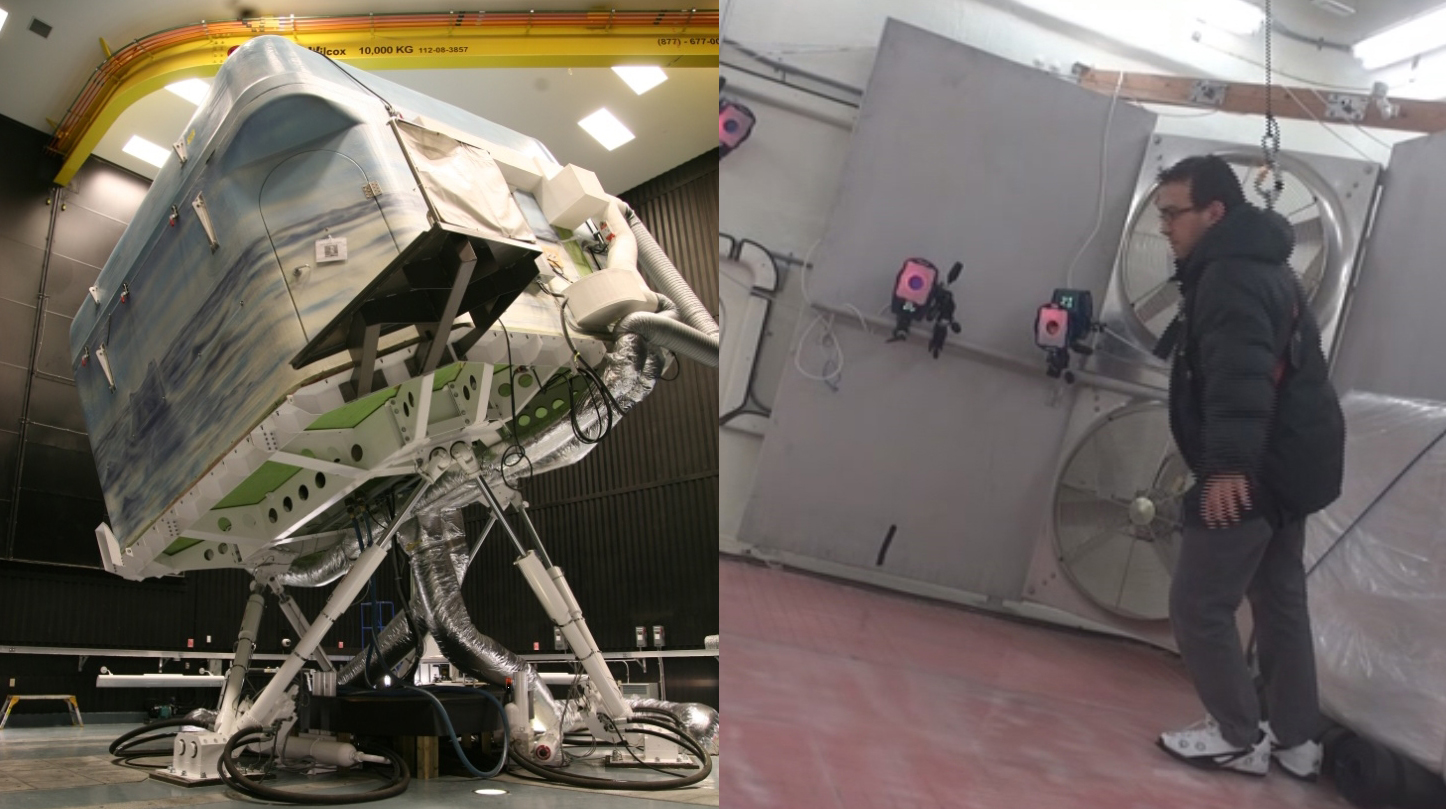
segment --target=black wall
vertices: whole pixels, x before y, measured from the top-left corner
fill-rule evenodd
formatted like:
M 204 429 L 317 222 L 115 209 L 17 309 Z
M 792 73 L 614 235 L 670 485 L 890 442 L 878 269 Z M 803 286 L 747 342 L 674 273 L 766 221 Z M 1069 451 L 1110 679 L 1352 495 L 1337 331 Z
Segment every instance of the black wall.
M 250 581 L 242 571 L 209 571 L 132 583 L 102 571 L 93 527 L 107 518 L 69 366 L 69 324 L 148 188 L 147 181 L 93 157 L 65 190 L 50 185 L 59 163 L 43 154 L 47 136 L 0 116 L 0 539 L 0 693 L 76 693 L 84 711 L 137 711 L 160 693 L 93 687 L 101 664 L 118 674 L 157 671 L 155 659 L 79 658 L 4 654 L 4 645 L 230 652 Z M 603 650 L 633 649 L 633 625 L 664 625 L 669 648 L 701 648 L 704 636 L 717 632 L 717 372 L 683 359 L 676 372 L 581 463 L 523 484 L 538 528 L 555 562 L 565 570 Z M 707 304 L 716 313 L 717 160 L 714 152 L 625 194 Z M 510 545 L 494 536 L 468 576 L 463 592 L 476 625 L 518 652 L 553 651 L 550 624 L 505 553 Z M 716 659 L 668 661 L 668 697 L 717 704 Z M 270 599 L 258 642 L 261 652 L 281 652 L 281 638 L 296 636 Z M 354 608 L 328 634 L 327 649 L 347 652 L 361 645 L 361 622 Z M 322 591 L 292 591 L 307 616 L 316 615 L 328 593 Z M 378 597 L 396 602 L 389 562 L 377 575 Z M 213 702 L 215 691 L 174 695 L 182 701 Z M 645 674 L 634 664 L 628 677 L 656 681 L 656 662 Z M 60 704 L 24 704 L 16 710 L 55 712 Z M 165 671 L 181 671 L 183 663 L 166 662 Z M 467 513 L 474 532 L 478 513 Z

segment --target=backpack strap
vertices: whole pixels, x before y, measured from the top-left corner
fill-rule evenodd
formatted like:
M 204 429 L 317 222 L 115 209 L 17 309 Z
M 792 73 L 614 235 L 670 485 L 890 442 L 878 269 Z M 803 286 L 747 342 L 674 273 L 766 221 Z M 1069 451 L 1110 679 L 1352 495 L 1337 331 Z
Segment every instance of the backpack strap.
M 1293 303 L 1291 317 L 1282 339 L 1278 342 L 1283 346 L 1277 353 L 1277 362 L 1271 373 L 1272 383 L 1278 389 L 1288 369 L 1291 343 L 1295 336 L 1299 321 L 1301 296 L 1301 292 L 1297 282 L 1292 278 Z

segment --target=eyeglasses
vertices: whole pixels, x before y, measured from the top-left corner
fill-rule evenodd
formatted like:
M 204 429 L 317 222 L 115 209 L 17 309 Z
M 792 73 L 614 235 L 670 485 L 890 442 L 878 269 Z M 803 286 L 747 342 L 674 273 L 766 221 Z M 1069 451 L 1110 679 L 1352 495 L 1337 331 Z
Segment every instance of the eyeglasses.
M 1161 221 L 1167 224 L 1171 223 L 1180 216 L 1188 212 L 1203 210 L 1198 206 L 1192 206 L 1183 208 L 1167 207 L 1157 208 Z

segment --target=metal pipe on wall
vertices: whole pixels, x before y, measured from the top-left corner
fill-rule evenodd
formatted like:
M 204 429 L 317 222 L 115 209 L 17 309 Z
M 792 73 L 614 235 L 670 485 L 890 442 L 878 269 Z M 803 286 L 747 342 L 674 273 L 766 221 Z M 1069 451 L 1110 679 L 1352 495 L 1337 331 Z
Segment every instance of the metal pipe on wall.
M 1000 367 L 1034 376 L 1042 373 L 1042 363 L 1026 361 L 993 349 L 957 340 L 945 340 L 944 347 L 946 351 L 984 361 Z M 1169 392 L 1162 388 L 1124 381 L 1086 371 L 1073 371 L 1076 381 L 1088 386 L 1149 400 L 1165 400 Z M 855 323 L 860 319 L 887 332 L 892 330 L 896 324 L 877 317 L 863 316 L 851 309 L 823 303 L 815 303 L 813 308 L 842 317 L 841 323 Z

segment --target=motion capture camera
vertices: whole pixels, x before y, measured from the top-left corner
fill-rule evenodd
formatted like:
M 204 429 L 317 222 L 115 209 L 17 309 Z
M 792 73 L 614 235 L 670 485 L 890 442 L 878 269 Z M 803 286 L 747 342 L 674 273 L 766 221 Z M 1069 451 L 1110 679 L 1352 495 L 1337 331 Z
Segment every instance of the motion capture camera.
M 745 141 L 751 133 L 756 121 L 754 114 L 746 107 L 734 101 L 720 98 L 719 105 L 719 126 L 720 158 L 727 155 Z
M 938 268 L 924 258 L 911 258 L 906 260 L 896 276 L 890 310 L 896 315 L 896 326 L 888 342 L 905 341 L 913 323 L 919 320 L 933 321 L 934 327 L 928 350 L 937 360 L 950 330 L 957 335 L 962 329 L 955 319 L 956 306 L 953 294 L 949 288 L 958 278 L 962 270 L 962 262 L 956 262 L 948 274 L 946 283 L 940 283 Z
M 1093 354 L 1093 349 L 1083 343 L 1084 337 L 1097 328 L 1093 319 L 1092 295 L 1089 291 L 1059 288 L 1054 291 L 1050 302 L 1038 308 L 1035 324 L 1035 344 L 1046 352 L 1047 363 L 1046 374 L 1052 378 L 1063 378 L 1071 384 L 1075 377 L 1068 371 L 1071 351 L 1084 355 Z

